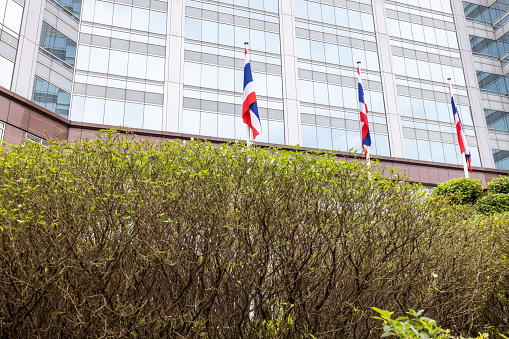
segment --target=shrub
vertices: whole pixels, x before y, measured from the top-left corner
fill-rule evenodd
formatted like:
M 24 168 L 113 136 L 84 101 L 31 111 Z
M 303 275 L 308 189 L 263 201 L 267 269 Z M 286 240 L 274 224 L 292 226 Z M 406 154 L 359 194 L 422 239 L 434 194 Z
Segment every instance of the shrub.
M 505 177 L 501 177 L 493 179 L 487 184 L 489 191 L 490 194 L 497 193 L 509 194 L 509 176 L 503 176 Z
M 491 214 L 498 213 L 509 212 L 509 194 L 501 193 L 490 193 L 490 194 L 478 200 L 476 204 L 478 211 L 485 214 Z
M 171 141 L 156 144 L 111 134 L 97 140 L 72 143 L 51 143 L 48 148 L 33 143 L 0 150 L 0 338 L 43 337 L 134 337 L 145 338 L 192 337 L 270 337 L 373 338 L 375 322 L 369 315 L 371 305 L 382 305 L 391 309 L 421 308 L 445 326 L 469 333 L 482 316 L 490 325 L 502 327 L 504 319 L 485 316 L 507 308 L 502 299 L 489 299 L 501 284 L 502 260 L 489 223 L 479 223 L 470 207 L 445 205 L 438 199 L 426 199 L 421 186 L 409 184 L 395 173 L 388 179 L 379 167 L 369 172 L 363 161 L 340 161 L 332 156 L 262 149 L 239 144 L 213 145 L 208 143 Z
M 481 184 L 478 180 L 469 179 L 465 178 L 455 178 L 438 185 L 435 189 L 434 192 L 435 195 L 448 198 L 452 203 L 459 204 L 473 204 L 480 198 L 484 196 L 484 192 L 483 188 Z

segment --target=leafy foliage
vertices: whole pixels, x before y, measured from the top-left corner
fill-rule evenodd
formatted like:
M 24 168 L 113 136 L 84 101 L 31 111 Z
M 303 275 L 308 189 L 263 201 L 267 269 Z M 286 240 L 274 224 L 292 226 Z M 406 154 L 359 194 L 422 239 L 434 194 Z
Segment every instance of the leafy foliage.
M 491 214 L 498 213 L 509 212 L 509 194 L 501 193 L 490 193 L 486 196 L 485 196 L 477 201 L 476 205 L 479 212 L 486 214 Z
M 502 176 L 500 177 L 492 180 L 487 184 L 490 194 L 497 193 L 509 194 L 509 176 Z
M 478 180 L 469 179 L 465 178 L 455 178 L 443 183 L 438 185 L 434 190 L 434 194 L 441 197 L 445 197 L 449 199 L 452 203 L 459 204 L 473 204 L 480 198 L 484 196 L 484 192 L 483 188 L 481 184 Z
M 490 220 L 480 222 L 471 207 L 446 205 L 439 199 L 427 199 L 420 186 L 407 183 L 403 177 L 375 168 L 369 173 L 363 161 L 340 161 L 328 154 L 306 154 L 248 147 L 241 144 L 213 145 L 208 143 L 171 141 L 154 143 L 110 133 L 94 140 L 71 143 L 51 143 L 48 148 L 32 143 L 0 150 L 0 337 L 80 337 L 131 337 L 154 338 L 183 337 L 284 337 L 357 338 L 376 337 L 375 322 L 369 315 L 372 304 L 394 309 L 423 308 L 443 325 L 470 334 L 476 325 L 506 326 L 507 300 L 497 295 L 505 293 L 506 260 L 502 252 L 508 220 L 497 219 L 497 229 Z
M 455 338 L 450 335 L 450 331 L 439 328 L 435 320 L 422 316 L 425 310 L 416 311 L 411 309 L 408 313 L 411 317 L 399 317 L 395 319 L 390 318 L 393 312 L 391 312 L 373 307 L 371 308 L 381 315 L 381 317 L 373 317 L 373 318 L 383 320 L 384 324 L 383 328 L 384 332 L 381 337 L 386 337 L 393 336 L 404 339 L 442 339 Z M 476 339 L 488 338 L 488 334 L 484 333 L 479 335 Z

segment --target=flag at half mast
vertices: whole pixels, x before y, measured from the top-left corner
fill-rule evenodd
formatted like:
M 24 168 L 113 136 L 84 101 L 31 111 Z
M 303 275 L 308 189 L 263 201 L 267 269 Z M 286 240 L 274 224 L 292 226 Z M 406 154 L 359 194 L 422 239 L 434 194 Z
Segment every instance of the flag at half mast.
M 370 152 L 372 143 L 369 128 L 367 116 L 368 111 L 366 103 L 365 103 L 363 87 L 362 86 L 362 81 L 360 73 L 360 62 L 358 62 L 358 66 L 357 70 L 358 76 L 358 93 L 359 101 L 360 119 L 363 124 L 362 129 L 362 147 L 364 151 L 366 157 L 369 157 Z
M 253 139 L 255 139 L 262 131 L 258 110 L 257 102 L 252 74 L 247 47 L 245 49 L 244 83 L 243 96 L 244 97 L 242 114 L 243 120 L 251 129 L 253 134 Z
M 460 148 L 461 153 L 465 161 L 468 165 L 468 170 L 472 173 L 471 162 L 471 153 L 468 146 L 466 138 L 458 111 L 454 101 L 451 83 L 451 79 L 447 79 L 449 80 L 449 89 L 454 120 L 455 125 L 457 133 L 458 141 Z

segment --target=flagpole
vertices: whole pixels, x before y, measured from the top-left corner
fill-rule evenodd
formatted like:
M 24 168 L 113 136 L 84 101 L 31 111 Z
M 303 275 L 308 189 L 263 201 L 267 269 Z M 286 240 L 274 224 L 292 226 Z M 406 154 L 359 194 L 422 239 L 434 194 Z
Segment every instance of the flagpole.
M 365 154 L 366 160 L 366 164 L 369 170 L 370 168 L 371 170 L 371 167 L 370 154 L 368 150 L 366 150 L 366 156 Z M 360 74 L 360 67 L 361 61 L 359 61 L 357 63 L 359 72 Z M 362 143 L 362 137 L 361 139 L 361 145 Z M 363 148 L 365 147 L 362 144 Z
M 465 152 L 461 153 L 461 154 L 464 170 L 464 174 L 465 178 L 469 179 L 469 173 L 468 166 L 465 155 Z M 449 87 L 450 89 L 451 95 L 451 97 L 453 93 L 451 81 L 451 78 L 448 78 Z M 457 112 L 458 114 L 459 117 L 459 112 Z M 457 108 L 456 109 L 457 111 Z M 454 115 L 454 112 L 453 113 Z
M 251 144 L 250 136 L 251 132 L 249 125 L 246 124 L 246 145 L 248 146 L 252 145 Z M 247 52 L 249 42 L 245 42 L 245 48 Z

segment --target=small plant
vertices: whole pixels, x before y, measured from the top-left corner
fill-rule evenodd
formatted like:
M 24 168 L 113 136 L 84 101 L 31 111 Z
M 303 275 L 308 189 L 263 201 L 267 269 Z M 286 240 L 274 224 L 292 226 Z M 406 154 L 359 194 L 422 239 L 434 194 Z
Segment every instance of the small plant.
M 414 318 L 406 317 L 401 317 L 394 319 L 391 318 L 392 312 L 372 307 L 372 309 L 379 313 L 382 317 L 374 317 L 372 318 L 383 320 L 384 324 L 383 328 L 384 332 L 381 337 L 385 337 L 394 336 L 398 338 L 409 339 L 443 339 L 456 338 L 451 336 L 449 330 L 445 330 L 438 327 L 435 320 L 421 316 L 424 312 L 423 310 L 417 311 L 411 309 L 407 314 Z M 488 338 L 488 334 L 480 334 L 476 339 Z
M 438 196 L 449 198 L 452 203 L 457 204 L 473 204 L 479 199 L 484 196 L 484 192 L 483 188 L 481 184 L 478 180 L 469 179 L 465 178 L 455 178 L 438 185 L 434 191 L 434 194 Z

